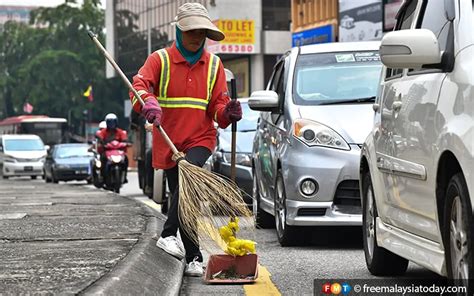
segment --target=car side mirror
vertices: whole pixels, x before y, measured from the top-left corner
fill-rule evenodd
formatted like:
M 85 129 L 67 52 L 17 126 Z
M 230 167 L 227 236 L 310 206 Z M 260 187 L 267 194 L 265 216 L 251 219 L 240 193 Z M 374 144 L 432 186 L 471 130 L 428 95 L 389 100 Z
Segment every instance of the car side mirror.
M 389 32 L 382 38 L 380 49 L 380 56 L 384 65 L 390 68 L 412 68 L 416 69 L 420 68 L 424 65 L 440 64 L 442 55 L 437 38 L 432 31 L 425 29 L 415 29 L 413 30 L 404 30 Z
M 252 92 L 248 102 L 249 106 L 252 110 L 268 112 L 272 112 L 279 108 L 279 99 L 278 95 L 275 91 L 263 90 L 259 91 Z
M 46 145 L 44 146 L 46 151 L 49 151 L 51 147 L 48 145 Z
M 3 146 L 0 146 L 0 152 L 3 152 Z

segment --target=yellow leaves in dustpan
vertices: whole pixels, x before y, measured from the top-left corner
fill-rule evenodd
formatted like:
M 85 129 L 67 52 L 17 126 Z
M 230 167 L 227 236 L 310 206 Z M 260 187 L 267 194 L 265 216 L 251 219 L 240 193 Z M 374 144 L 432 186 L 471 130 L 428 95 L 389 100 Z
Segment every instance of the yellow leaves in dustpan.
M 236 234 L 239 229 L 239 224 L 238 226 L 239 218 L 235 218 L 230 220 L 228 224 L 224 226 L 220 227 L 219 232 L 222 239 L 226 242 L 227 246 L 226 253 L 233 256 L 243 256 L 249 253 L 256 254 L 256 247 L 255 249 L 256 242 L 250 240 L 240 239 L 236 238 Z

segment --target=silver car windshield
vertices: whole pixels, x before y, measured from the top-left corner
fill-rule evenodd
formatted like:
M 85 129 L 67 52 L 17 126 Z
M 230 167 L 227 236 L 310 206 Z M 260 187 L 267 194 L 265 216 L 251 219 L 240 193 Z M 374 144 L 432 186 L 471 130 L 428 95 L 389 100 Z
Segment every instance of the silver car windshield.
M 257 122 L 260 113 L 257 111 L 252 110 L 247 103 L 241 103 L 242 113 L 242 119 L 238 122 L 237 126 L 237 130 L 238 132 L 242 132 L 255 131 L 257 126 Z M 231 125 L 230 125 L 224 130 L 230 132 L 231 130 Z
M 297 61 L 295 71 L 295 78 L 293 86 L 294 100 L 296 105 L 315 105 L 334 104 L 348 102 L 362 102 L 373 101 L 376 95 L 382 66 L 379 55 L 377 51 L 368 51 L 364 52 L 347 52 L 315 54 L 309 54 L 300 56 Z

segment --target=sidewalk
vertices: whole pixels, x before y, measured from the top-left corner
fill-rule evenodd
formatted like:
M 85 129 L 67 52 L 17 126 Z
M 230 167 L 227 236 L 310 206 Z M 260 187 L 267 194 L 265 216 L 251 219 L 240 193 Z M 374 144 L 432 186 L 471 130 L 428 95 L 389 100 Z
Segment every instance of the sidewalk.
M 156 247 L 156 235 L 163 226 L 164 218 L 138 202 L 109 192 L 88 188 L 82 185 L 47 184 L 40 180 L 20 179 L 0 180 L 0 293 L 11 294 L 78 294 L 93 295 L 98 294 L 113 295 L 178 295 L 181 286 L 184 264 Z

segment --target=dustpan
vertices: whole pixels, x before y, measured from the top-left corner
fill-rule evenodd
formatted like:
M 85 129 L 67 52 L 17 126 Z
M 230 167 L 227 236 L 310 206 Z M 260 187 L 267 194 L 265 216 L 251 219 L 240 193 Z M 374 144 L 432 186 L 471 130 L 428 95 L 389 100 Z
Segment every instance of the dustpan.
M 210 284 L 245 284 L 255 282 L 258 276 L 258 256 L 255 254 L 249 254 L 242 256 L 234 256 L 226 254 L 220 254 L 216 255 L 211 255 L 208 261 L 204 281 Z M 232 127 L 231 156 L 231 180 L 235 183 L 235 158 L 236 136 L 237 124 L 233 122 Z M 237 98 L 236 82 L 233 74 L 230 70 L 225 69 L 227 82 L 230 82 L 231 96 L 232 100 L 236 100 Z
M 258 256 L 255 254 L 250 254 L 242 256 L 233 256 L 225 254 L 219 254 L 217 255 L 211 255 L 208 261 L 205 274 L 204 281 L 209 284 L 250 284 L 255 282 L 258 276 Z

